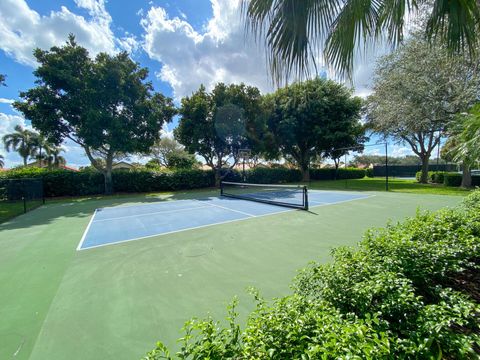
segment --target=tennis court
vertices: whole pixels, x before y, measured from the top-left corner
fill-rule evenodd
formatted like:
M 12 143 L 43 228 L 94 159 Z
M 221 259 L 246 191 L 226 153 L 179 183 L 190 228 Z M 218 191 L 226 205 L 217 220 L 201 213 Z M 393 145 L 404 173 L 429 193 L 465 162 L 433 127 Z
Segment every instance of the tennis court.
M 295 208 L 304 208 L 303 187 L 279 187 L 265 187 L 252 189 L 248 187 L 229 187 L 227 196 L 212 196 L 196 199 L 168 201 L 134 206 L 123 206 L 102 208 L 96 209 L 76 250 L 82 250 L 129 241 L 136 240 L 183 231 L 281 213 L 289 211 L 296 211 Z M 343 202 L 367 198 L 371 195 L 340 192 L 322 191 L 308 191 L 308 202 L 310 207 L 330 205 Z M 276 202 L 285 206 L 274 205 Z

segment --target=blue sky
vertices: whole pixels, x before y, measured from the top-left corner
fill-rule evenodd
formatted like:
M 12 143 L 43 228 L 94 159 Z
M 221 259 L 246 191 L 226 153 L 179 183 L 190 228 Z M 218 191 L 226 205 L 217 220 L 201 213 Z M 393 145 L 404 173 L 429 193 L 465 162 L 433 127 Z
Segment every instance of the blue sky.
M 172 97 L 177 101 L 183 96 L 188 95 L 202 84 L 211 89 L 216 82 L 243 83 L 256 86 L 264 93 L 273 90 L 265 62 L 264 49 L 245 36 L 243 24 L 241 23 L 238 0 L 171 0 L 167 1 L 85 0 L 0 0 L 0 73 L 7 75 L 7 87 L 0 88 L 0 136 L 12 131 L 15 125 L 29 126 L 29 122 L 13 109 L 10 104 L 18 98 L 19 91 L 28 89 L 35 85 L 32 73 L 36 65 L 31 52 L 36 47 L 47 49 L 54 45 L 61 45 L 70 33 L 75 34 L 78 42 L 89 50 L 92 55 L 102 51 L 110 53 L 127 50 L 133 59 L 150 70 L 150 78 L 156 90 Z M 363 96 L 368 94 L 374 59 L 373 54 L 356 66 L 354 84 L 357 94 Z M 69 165 L 78 166 L 89 164 L 81 148 L 73 144 L 65 143 L 65 156 Z M 0 153 L 6 157 L 6 166 L 10 167 L 20 163 L 20 158 L 14 153 L 8 153 L 0 147 Z M 410 152 L 403 146 L 392 146 L 391 153 L 402 155 Z M 368 152 L 382 153 L 383 149 L 371 147 Z M 172 123 L 164 130 L 171 132 L 176 123 Z

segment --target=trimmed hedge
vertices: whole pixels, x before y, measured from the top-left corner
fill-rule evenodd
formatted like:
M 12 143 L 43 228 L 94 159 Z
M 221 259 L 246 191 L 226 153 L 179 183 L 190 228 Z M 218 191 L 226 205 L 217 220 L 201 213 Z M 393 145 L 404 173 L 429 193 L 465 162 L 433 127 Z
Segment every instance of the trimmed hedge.
M 293 284 L 294 294 L 277 299 L 270 304 L 261 298 L 258 291 L 251 291 L 258 305 L 248 317 L 243 329 L 237 321 L 236 299 L 228 309 L 227 324 L 215 321 L 210 317 L 203 320 L 196 318 L 186 322 L 180 342 L 180 349 L 174 356 L 161 341 L 144 359 L 152 360 L 167 359 L 403 359 L 478 359 L 480 355 L 480 324 L 478 320 L 480 297 L 477 280 L 480 273 L 480 190 L 466 197 L 463 204 L 454 209 L 448 208 L 435 212 L 418 212 L 416 216 L 403 222 L 367 232 L 364 239 L 357 248 L 342 247 L 333 251 L 333 261 L 328 264 L 313 263 L 299 273 Z
M 273 184 L 293 182 L 298 182 L 302 180 L 302 175 L 300 171 L 296 169 L 280 168 L 264 168 L 258 167 L 246 172 L 247 182 L 252 183 L 258 183 Z
M 210 170 L 206 171 L 195 169 L 179 169 L 172 171 L 154 171 L 150 169 L 136 169 L 134 170 L 114 170 L 112 176 L 114 191 L 119 192 L 143 192 L 166 191 L 213 187 L 215 183 L 214 172 Z M 31 167 L 11 170 L 0 173 L 0 179 L 37 178 L 42 178 L 44 182 L 44 192 L 46 197 L 78 196 L 102 194 L 104 190 L 104 177 L 100 172 L 93 170 L 84 170 L 76 172 L 60 169 L 51 170 Z M 246 171 L 246 181 L 253 183 L 269 183 L 273 184 L 297 182 L 302 180 L 301 172 L 295 169 L 281 168 L 259 168 Z M 366 170 L 356 169 L 338 169 L 338 179 L 350 179 L 363 178 Z M 311 169 L 311 180 L 335 179 L 335 169 Z M 224 180 L 242 182 L 242 173 L 234 170 L 228 173 Z
M 456 173 L 444 173 L 444 185 L 446 186 L 459 187 L 461 184 L 462 178 L 462 174 Z
M 366 173 L 365 169 L 349 168 L 339 168 L 337 171 L 333 168 L 325 168 L 321 169 L 310 169 L 310 180 L 333 180 L 338 179 L 336 180 L 349 179 L 360 179 L 365 177 Z
M 165 191 L 211 187 L 214 185 L 214 175 L 213 171 L 192 170 L 185 170 L 167 171 L 157 172 L 143 169 L 141 170 L 114 170 L 112 175 L 113 185 L 116 192 L 140 192 Z M 77 196 L 102 194 L 104 191 L 104 176 L 99 172 L 92 170 L 85 170 L 77 172 L 59 169 L 51 170 L 36 168 L 27 168 L 7 171 L 0 174 L 0 179 L 31 178 L 43 178 L 45 197 Z
M 431 183 L 439 184 L 443 184 L 447 186 L 457 187 L 461 185 L 462 178 L 462 174 L 455 172 L 442 172 L 428 171 L 428 178 Z M 480 186 L 480 176 L 472 176 L 472 186 Z M 419 181 L 421 176 L 421 172 L 417 172 L 416 177 L 417 181 Z

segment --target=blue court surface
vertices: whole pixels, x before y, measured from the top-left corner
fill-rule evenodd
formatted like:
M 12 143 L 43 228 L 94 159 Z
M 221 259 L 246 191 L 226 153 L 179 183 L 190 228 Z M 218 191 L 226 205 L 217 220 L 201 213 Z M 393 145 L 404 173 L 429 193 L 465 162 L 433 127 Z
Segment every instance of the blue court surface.
M 184 200 L 166 201 L 139 205 L 98 208 L 93 215 L 76 250 L 81 250 L 135 240 L 219 224 L 291 211 L 304 211 L 240 199 L 213 196 L 204 198 Z M 308 195 L 310 207 L 330 205 L 343 202 L 363 199 L 373 195 L 338 192 L 322 191 L 314 191 L 310 190 Z

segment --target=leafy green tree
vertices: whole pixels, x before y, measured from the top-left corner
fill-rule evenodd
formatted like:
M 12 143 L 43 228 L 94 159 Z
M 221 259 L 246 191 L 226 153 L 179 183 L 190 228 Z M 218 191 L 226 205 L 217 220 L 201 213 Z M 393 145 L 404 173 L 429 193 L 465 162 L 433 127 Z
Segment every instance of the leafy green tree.
M 480 162 L 480 103 L 475 104 L 467 114 L 459 114 L 459 122 L 452 132 L 452 134 L 442 149 L 442 155 L 448 159 L 455 161 L 461 162 L 463 166 L 461 187 L 470 187 L 472 182 L 471 173 L 471 169 Z
M 145 165 L 146 168 L 152 170 L 158 170 L 162 168 L 162 166 L 159 161 L 158 159 L 154 158 L 152 159 L 150 159 Z
M 195 156 L 186 152 L 173 152 L 167 155 L 167 162 L 168 168 L 179 169 L 192 169 L 197 163 Z
M 364 165 L 371 165 L 369 164 L 378 165 L 385 165 L 385 155 L 369 155 L 363 154 L 361 155 L 355 155 L 351 163 L 355 166 Z M 415 155 L 407 155 L 404 157 L 396 157 L 388 156 L 388 165 L 417 165 L 421 164 L 419 157 Z
M 167 137 L 162 137 L 154 143 L 150 150 L 150 153 L 158 166 L 169 167 L 169 163 L 168 158 L 172 156 L 180 158 L 187 158 L 189 154 L 185 150 L 183 145 L 173 138 Z M 151 163 L 154 164 L 154 162 Z
M 176 111 L 171 100 L 158 93 L 154 94 L 152 84 L 145 81 L 149 70 L 140 67 L 123 52 L 113 56 L 101 53 L 91 60 L 86 49 L 76 44 L 74 37 L 70 35 L 66 44 L 61 47 L 53 47 L 48 51 L 36 49 L 34 54 L 39 66 L 34 72 L 37 86 L 19 94 L 24 100 L 13 105 L 32 121 L 32 125 L 56 145 L 60 144 L 64 139 L 68 139 L 82 146 L 93 166 L 103 173 L 105 180 L 105 193 L 109 194 L 113 192 L 112 179 L 112 167 L 114 159 L 132 153 L 147 153 L 158 136 L 163 124 L 171 120 Z M 103 159 L 104 163 L 97 161 L 97 157 Z
M 394 46 L 402 41 L 405 28 L 406 17 L 414 18 L 422 13 L 419 8 L 426 4 L 426 21 L 422 29 L 429 39 L 439 39 L 446 44 L 450 52 L 469 52 L 473 54 L 478 43 L 478 36 L 480 13 L 478 1 L 436 0 L 429 2 L 422 0 L 392 1 L 322 0 L 296 1 L 286 0 L 243 0 L 247 28 L 265 43 L 269 62 L 274 79 L 279 81 L 287 77 L 292 73 L 309 75 L 309 71 L 321 53 L 327 64 L 334 67 L 341 74 L 352 75 L 354 55 L 358 47 L 379 39 L 385 40 Z
M 320 155 L 331 154 L 333 149 L 341 148 L 346 143 L 355 145 L 356 141 L 361 141 L 361 127 L 359 121 L 362 102 L 360 98 L 352 96 L 352 91 L 344 86 L 333 81 L 316 78 L 316 79 L 292 85 L 278 90 L 274 93 L 266 97 L 270 114 L 267 121 L 268 131 L 272 134 L 274 141 L 273 145 L 268 146 L 270 158 L 280 155 L 285 159 L 293 158 L 302 172 L 304 181 L 308 181 L 310 164 L 313 159 Z
M 434 148 L 439 144 L 440 138 L 454 120 L 456 114 L 469 108 L 478 99 L 478 90 L 480 83 L 479 68 L 479 62 L 462 56 L 451 56 L 445 47 L 440 45 L 432 47 L 422 35 L 417 33 L 413 35 L 404 45 L 399 47 L 395 52 L 380 59 L 375 74 L 373 88 L 373 94 L 368 98 L 367 115 L 367 125 L 377 132 L 403 143 L 407 143 L 415 154 L 422 160 L 422 173 L 421 182 L 426 183 L 428 179 L 428 162 Z
M 263 127 L 261 112 L 261 95 L 257 88 L 244 85 L 226 85 L 220 82 L 209 94 L 203 85 L 189 97 L 182 99 L 179 125 L 174 131 L 176 139 L 183 145 L 188 152 L 197 154 L 204 158 L 206 164 L 215 171 L 216 186 L 239 160 L 238 151 L 243 148 L 250 148 L 254 150 L 260 146 Z M 223 167 L 227 168 L 227 173 L 221 173 Z
M 34 155 L 36 146 L 36 140 L 37 134 L 34 132 L 24 128 L 17 124 L 14 128 L 14 132 L 4 135 L 3 140 L 5 148 L 8 152 L 12 151 L 16 151 L 22 157 L 24 166 L 28 165 L 27 164 L 28 158 Z

